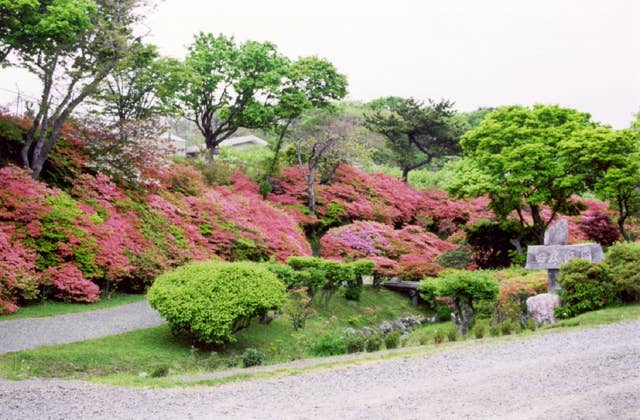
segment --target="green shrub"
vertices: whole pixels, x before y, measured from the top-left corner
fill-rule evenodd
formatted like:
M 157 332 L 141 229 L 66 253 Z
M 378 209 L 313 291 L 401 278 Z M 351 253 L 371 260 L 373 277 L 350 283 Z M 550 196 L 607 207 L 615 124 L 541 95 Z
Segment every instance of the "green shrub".
M 529 331 L 534 331 L 538 328 L 538 324 L 536 320 L 532 318 L 531 318 L 527 320 L 526 325 L 527 329 L 531 330 Z
M 264 353 L 256 349 L 252 348 L 247 348 L 243 353 L 241 357 L 242 363 L 243 363 L 243 367 L 248 368 L 248 367 L 257 366 L 261 365 L 264 361 L 265 357 Z
M 584 312 L 599 309 L 613 302 L 616 296 L 615 287 L 610 278 L 608 267 L 604 264 L 598 263 L 594 263 L 581 259 L 576 259 L 568 262 L 561 267 L 558 282 L 562 288 L 559 294 L 562 304 L 562 308 L 556 308 L 556 314 L 560 317 L 572 317 Z
M 346 283 L 345 298 L 348 300 L 352 300 L 359 301 L 363 285 L 363 276 L 369 276 L 373 274 L 373 269 L 375 266 L 374 262 L 366 260 L 361 260 L 350 264 L 354 274 Z
M 453 302 L 455 323 L 459 328 L 461 334 L 465 336 L 473 321 L 474 311 L 474 305 L 483 300 L 490 301 L 494 301 L 498 294 L 498 283 L 492 279 L 489 273 L 480 271 L 475 272 L 456 270 L 447 270 L 440 274 L 436 285 L 438 290 L 436 292 L 439 297 L 447 297 L 451 298 Z
M 202 173 L 205 181 L 210 185 L 229 185 L 233 183 L 233 173 L 235 172 L 235 168 L 227 163 L 219 160 L 210 163 L 198 162 L 196 166 Z
M 439 309 L 437 302 L 438 295 L 437 292 L 437 279 L 428 278 L 420 282 L 418 286 L 418 291 L 419 295 L 425 303 L 428 308 L 436 310 Z
M 327 260 L 323 260 L 322 269 L 324 270 L 326 277 L 326 281 L 321 289 L 325 308 L 329 308 L 329 302 L 331 298 L 340 287 L 344 284 L 351 284 L 355 282 L 355 273 L 353 267 L 349 264 L 342 263 L 337 261 Z M 358 289 L 357 295 L 359 300 L 360 289 Z
M 266 199 L 267 197 L 271 192 L 272 191 L 272 187 L 271 183 L 267 180 L 262 180 L 259 185 L 259 194 L 264 198 L 262 199 Z
M 515 323 L 511 320 L 506 320 L 500 324 L 500 330 L 503 336 L 504 335 L 510 335 L 514 329 Z
M 354 333 L 348 333 L 344 335 L 344 340 L 346 348 L 346 353 L 352 353 L 361 352 L 365 350 L 366 337 L 360 332 Z
M 452 320 L 453 308 L 450 307 L 445 305 L 442 305 L 437 307 L 436 318 L 438 322 L 448 322 Z
M 315 314 L 315 311 L 310 307 L 311 299 L 308 295 L 307 288 L 303 287 L 304 288 L 294 289 L 289 291 L 289 300 L 284 306 L 283 311 L 291 319 L 294 330 L 297 331 L 305 327 L 307 318 Z
M 153 378 L 165 377 L 168 375 L 169 371 L 169 366 L 165 365 L 162 365 L 155 367 L 151 372 L 149 376 Z
M 378 351 L 382 348 L 383 341 L 384 341 L 383 337 L 379 334 L 373 334 L 367 338 L 365 344 L 365 348 L 367 352 L 371 352 Z
M 292 267 L 286 264 L 271 261 L 263 263 L 263 266 L 268 270 L 277 276 L 285 285 L 287 289 L 295 289 L 305 286 L 299 283 L 300 276 L 298 274 Z
M 492 323 L 489 327 L 489 333 L 492 337 L 496 337 L 501 335 L 501 325 L 496 323 Z
M 457 341 L 459 333 L 458 329 L 455 325 L 451 324 L 447 329 L 446 333 L 448 340 L 448 341 L 453 342 Z
M 384 337 L 385 347 L 388 349 L 393 349 L 398 347 L 400 342 L 401 332 L 397 330 L 395 330 L 390 332 Z
M 337 332 L 331 332 L 320 335 L 313 343 L 311 347 L 311 352 L 317 356 L 328 356 L 344 354 L 347 350 L 344 338 Z
M 640 302 L 640 243 L 619 243 L 610 247 L 607 253 L 605 260 L 610 269 L 610 276 L 617 293 L 624 302 Z
M 461 270 L 465 269 L 473 263 L 473 257 L 466 247 L 459 247 L 452 251 L 448 251 L 442 254 L 436 258 L 435 262 L 441 266 L 447 268 L 459 269 Z
M 220 345 L 235 340 L 233 334 L 239 330 L 248 326 L 252 318 L 269 310 L 280 308 L 286 301 L 285 287 L 277 277 L 259 264 L 247 262 L 228 262 L 206 261 L 186 265 L 158 277 L 149 291 L 147 296 L 150 303 L 166 320 L 174 333 L 187 336 L 203 343 Z
M 485 337 L 487 333 L 488 327 L 488 322 L 484 320 L 475 323 L 473 331 L 476 339 L 481 339 Z
M 433 335 L 434 343 L 435 344 L 437 345 L 443 343 L 445 335 L 445 334 L 444 330 L 440 329 L 436 330 L 435 330 Z

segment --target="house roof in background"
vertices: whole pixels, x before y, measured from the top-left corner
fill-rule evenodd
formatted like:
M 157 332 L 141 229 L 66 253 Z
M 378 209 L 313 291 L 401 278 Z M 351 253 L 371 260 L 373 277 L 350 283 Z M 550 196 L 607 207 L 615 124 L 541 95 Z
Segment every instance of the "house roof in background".
M 235 146 L 243 144 L 252 143 L 257 145 L 264 146 L 269 145 L 266 141 L 254 135 L 244 136 L 234 137 L 223 140 L 220 144 L 221 147 L 231 146 Z

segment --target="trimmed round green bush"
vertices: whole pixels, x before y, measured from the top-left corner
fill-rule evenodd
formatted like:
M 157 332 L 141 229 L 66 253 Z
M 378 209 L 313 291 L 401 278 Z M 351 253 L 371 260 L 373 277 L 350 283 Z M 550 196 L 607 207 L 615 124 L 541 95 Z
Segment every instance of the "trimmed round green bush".
M 229 342 L 235 341 L 233 334 L 239 330 L 248 326 L 252 318 L 271 309 L 279 309 L 286 301 L 287 297 L 283 283 L 272 273 L 257 263 L 245 262 L 233 262 L 206 261 L 186 265 L 158 277 L 148 293 L 147 297 L 151 306 L 159 312 L 167 321 L 175 334 L 187 336 L 201 343 L 220 345 Z
M 640 302 L 640 244 L 636 243 L 619 243 L 610 247 L 607 253 L 605 261 L 608 265 L 610 269 L 610 276 L 616 290 L 621 299 L 626 302 Z
M 400 342 L 401 332 L 397 330 L 396 330 L 389 332 L 384 338 L 385 343 L 385 347 L 388 349 L 393 349 L 398 347 Z
M 599 309 L 615 301 L 616 295 L 615 286 L 611 280 L 609 274 L 609 270 L 606 264 L 594 263 L 581 259 L 576 259 L 568 262 L 561 267 L 558 282 L 562 288 L 559 294 L 562 304 L 562 308 L 556 308 L 556 315 L 560 317 L 572 317 L 584 312 Z
M 254 366 L 259 366 L 263 363 L 265 358 L 265 354 L 259 350 L 252 348 L 247 348 L 243 353 L 241 357 L 243 365 L 246 368 Z
M 365 344 L 365 348 L 367 352 L 372 352 L 379 351 L 382 347 L 382 345 L 384 341 L 383 337 L 379 334 L 373 334 L 367 338 Z

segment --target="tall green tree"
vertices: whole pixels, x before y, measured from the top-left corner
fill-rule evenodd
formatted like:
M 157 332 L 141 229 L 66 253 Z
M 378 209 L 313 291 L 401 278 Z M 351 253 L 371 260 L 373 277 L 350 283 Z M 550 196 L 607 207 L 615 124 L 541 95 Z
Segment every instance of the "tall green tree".
M 199 33 L 190 47 L 185 62 L 185 70 L 174 101 L 171 105 L 183 116 L 196 124 L 204 137 L 206 146 L 212 159 L 214 151 L 222 141 L 231 136 L 241 127 L 250 128 L 264 128 L 272 126 L 275 116 L 274 108 L 278 91 L 288 63 L 287 59 L 279 54 L 274 44 L 251 41 L 238 45 L 233 38 L 222 35 Z
M 320 109 L 334 109 L 334 102 L 345 97 L 347 93 L 347 80 L 329 61 L 312 56 L 301 58 L 287 66 L 284 71 L 284 77 L 277 94 L 277 103 L 275 107 L 275 113 L 274 130 L 277 136 L 272 163 L 268 171 L 267 176 L 273 175 L 278 164 L 280 152 L 289 128 L 295 119 L 299 117 L 306 111 L 313 108 Z
M 25 24 L 25 42 L 13 45 L 13 52 L 17 57 L 17 63 L 38 77 L 42 84 L 42 91 L 33 123 L 27 134 L 21 155 L 24 166 L 30 168 L 35 179 L 39 176 L 51 150 L 56 143 L 63 125 L 79 105 L 96 90 L 99 84 L 110 72 L 127 51 L 127 40 L 130 36 L 131 26 L 138 17 L 134 12 L 138 0 L 48 0 L 39 2 L 38 17 L 33 25 Z
M 603 126 L 595 130 L 581 133 L 582 139 L 576 142 L 570 153 L 579 156 L 579 166 L 585 169 L 587 185 L 601 198 L 609 201 L 618 213 L 618 224 L 622 237 L 627 241 L 633 241 L 631 236 L 625 225 L 629 217 L 640 213 L 640 139 L 638 133 L 630 129 L 620 130 L 612 130 Z
M 166 99 L 174 95 L 181 75 L 182 65 L 178 60 L 167 58 L 161 58 L 156 45 L 144 44 L 139 40 L 134 40 L 129 47 L 128 54 L 120 61 L 103 81 L 92 97 L 92 101 L 96 107 L 95 113 L 116 123 L 143 120 L 156 116 L 167 114 L 169 110 L 163 105 Z
M 429 164 L 435 159 L 460 153 L 459 137 L 463 129 L 454 117 L 455 113 L 452 102 L 445 100 L 437 102 L 430 100 L 426 103 L 411 98 L 407 99 L 392 97 L 373 101 L 370 105 L 375 111 L 365 115 L 366 124 L 372 130 L 384 135 L 397 163 L 402 168 L 402 181 L 406 183 L 410 171 Z
M 577 209 L 570 196 L 584 192 L 588 185 L 586 168 L 580 164 L 580 155 L 575 153 L 575 148 L 588 145 L 588 134 L 597 128 L 588 114 L 557 106 L 536 105 L 532 108 L 520 106 L 511 106 L 499 108 L 487 115 L 478 128 L 466 133 L 461 140 L 465 158 L 457 165 L 457 177 L 450 185 L 450 191 L 456 195 L 478 196 L 487 194 L 490 198 L 493 210 L 505 220 L 515 211 L 522 226 L 531 230 L 539 243 L 543 243 L 545 230 L 558 214 L 570 214 Z M 547 206 L 550 212 L 543 212 L 543 206 Z M 524 215 L 527 210 L 530 214 L 531 220 Z

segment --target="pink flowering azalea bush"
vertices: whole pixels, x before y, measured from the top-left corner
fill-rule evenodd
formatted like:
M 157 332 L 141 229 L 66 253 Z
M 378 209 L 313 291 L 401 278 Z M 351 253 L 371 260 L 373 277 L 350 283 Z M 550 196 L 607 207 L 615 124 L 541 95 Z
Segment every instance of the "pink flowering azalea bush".
M 445 241 L 418 226 L 410 225 L 398 230 L 389 225 L 385 225 L 378 222 L 358 221 L 351 224 L 329 230 L 321 240 L 322 251 L 325 258 L 338 258 L 351 261 L 365 258 L 373 261 L 377 264 L 373 271 L 381 273 L 380 267 L 390 266 L 389 260 L 397 262 L 399 270 L 388 272 L 393 275 L 398 274 L 410 280 L 421 279 L 425 276 L 436 276 L 442 269 L 434 260 L 444 252 L 456 249 L 456 245 Z M 384 257 L 386 260 L 377 260 Z

